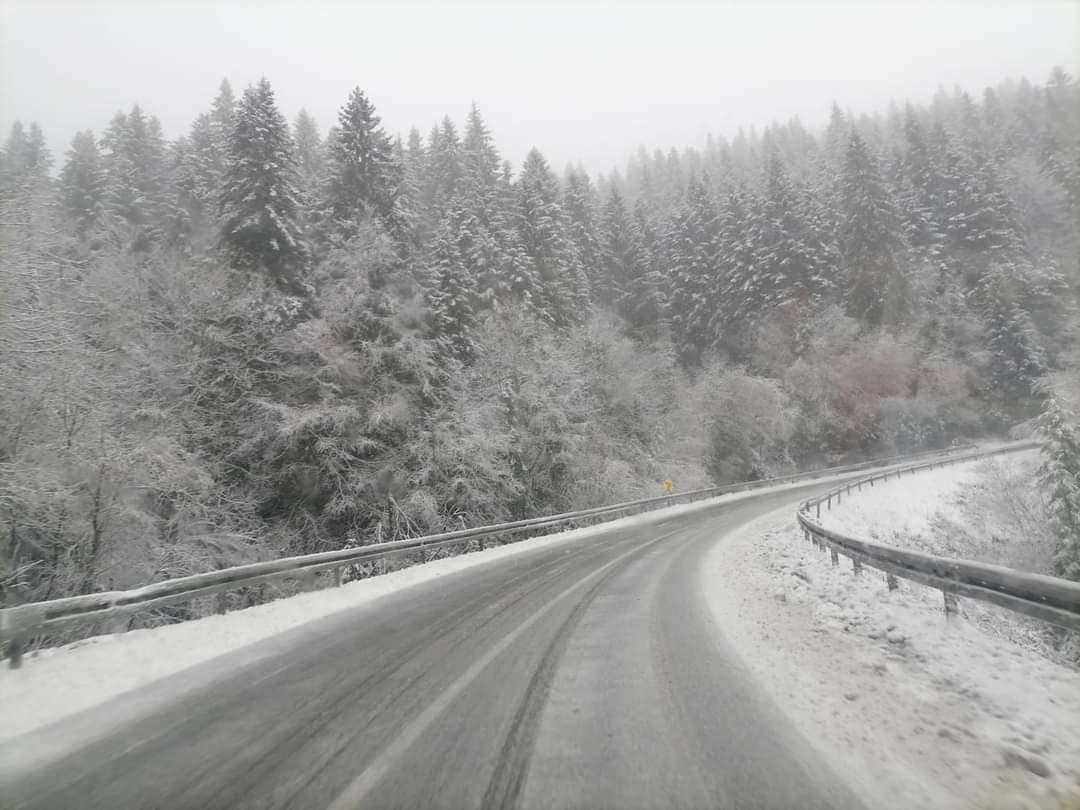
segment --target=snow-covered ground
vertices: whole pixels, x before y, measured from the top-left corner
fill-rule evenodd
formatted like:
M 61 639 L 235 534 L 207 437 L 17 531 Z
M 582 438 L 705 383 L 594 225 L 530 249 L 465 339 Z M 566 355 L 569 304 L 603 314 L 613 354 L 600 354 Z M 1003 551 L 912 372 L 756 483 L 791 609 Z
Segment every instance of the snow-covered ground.
M 1015 641 L 1007 630 L 1011 620 L 973 620 L 983 609 L 963 599 L 961 617 L 946 621 L 940 592 L 902 581 L 899 590 L 889 593 L 881 573 L 867 569 L 857 578 L 847 560 L 834 569 L 829 557 L 804 540 L 788 508 L 749 524 L 714 549 L 702 574 L 720 628 L 775 699 L 875 808 L 1060 808 L 1080 806 L 1080 671 L 1040 654 L 1022 633 Z M 1001 550 L 995 542 L 964 542 L 966 533 L 983 537 L 981 518 L 966 507 L 996 489 L 992 476 L 1029 469 L 1030 455 L 921 473 L 847 497 L 829 518 L 836 526 L 889 543 L 903 544 L 939 553 L 957 553 L 997 561 L 1040 558 L 1028 550 Z M 944 525 L 965 528 L 943 538 L 935 532 Z M 884 531 L 884 523 L 902 525 L 900 536 Z M 733 585 L 731 570 L 742 572 Z
M 1055 539 L 1050 528 L 1044 497 L 1035 480 L 1041 456 L 1038 449 L 924 471 L 852 493 L 821 515 L 823 523 L 830 528 L 880 543 L 939 555 L 991 563 L 1041 574 L 1053 574 L 1052 561 Z M 960 605 L 965 618 L 984 630 L 1033 649 L 1046 656 L 1060 660 L 1054 644 L 1055 632 L 1044 623 L 983 602 L 962 599 Z
M 590 527 L 552 534 L 477 552 L 441 559 L 346 584 L 342 587 L 306 593 L 232 613 L 162 627 L 101 636 L 29 654 L 19 671 L 0 666 L 0 690 L 5 708 L 0 719 L 0 741 L 7 740 L 99 704 L 124 693 L 337 612 L 370 603 L 380 597 L 420 583 L 553 544 L 588 540 L 604 532 L 657 522 L 725 503 L 757 496 L 755 490 L 667 508 Z M 773 492 L 803 486 L 804 482 L 769 489 Z

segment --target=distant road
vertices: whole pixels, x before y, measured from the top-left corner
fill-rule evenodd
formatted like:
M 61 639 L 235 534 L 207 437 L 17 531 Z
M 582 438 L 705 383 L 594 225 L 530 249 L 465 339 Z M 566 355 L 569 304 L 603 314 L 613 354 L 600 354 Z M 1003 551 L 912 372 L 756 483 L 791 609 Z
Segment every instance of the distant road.
M 769 810 L 861 807 L 858 801 L 762 692 L 718 631 L 705 603 L 699 572 L 706 550 L 738 525 L 830 485 L 814 484 L 583 541 L 551 545 L 411 588 L 318 624 L 318 630 L 269 658 L 233 667 L 228 675 L 173 703 L 158 704 L 147 714 L 47 766 L 0 781 L 0 807 L 195 810 L 235 808 L 583 808 L 728 808 Z M 33 746 L 64 731 L 60 724 L 0 746 L 0 764 L 13 747 Z M 118 704 L 107 704 L 80 717 L 81 729 L 105 720 Z

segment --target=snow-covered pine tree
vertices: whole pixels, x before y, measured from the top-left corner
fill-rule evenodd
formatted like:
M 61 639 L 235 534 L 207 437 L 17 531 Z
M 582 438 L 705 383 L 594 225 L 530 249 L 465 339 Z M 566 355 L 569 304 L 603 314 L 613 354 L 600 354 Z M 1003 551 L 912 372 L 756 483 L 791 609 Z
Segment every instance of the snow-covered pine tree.
M 202 114 L 194 121 L 189 137 L 180 139 L 171 146 L 169 158 L 169 240 L 185 251 L 216 242 L 216 219 L 219 209 L 225 159 L 218 137 L 215 124 L 210 114 Z
M 1080 86 L 1059 66 L 1053 70 L 1046 87 L 1045 95 L 1046 124 L 1042 133 L 1039 154 L 1040 164 L 1044 172 L 1058 182 L 1064 189 L 1073 208 L 1075 221 L 1080 222 Z
M 517 232 L 512 225 L 513 207 L 508 170 L 501 167 L 498 151 L 478 109 L 473 105 L 470 111 L 460 151 L 460 176 L 456 182 L 457 193 L 454 198 L 458 211 L 450 219 L 457 223 L 457 240 L 461 260 L 475 279 L 479 309 L 500 310 L 511 304 L 514 299 L 513 286 L 531 289 L 535 284 L 532 267 L 523 255 Z M 454 139 L 456 135 L 444 126 L 438 139 L 439 144 Z
M 775 149 L 770 147 L 766 158 L 763 191 L 754 232 L 758 255 L 758 278 L 755 285 L 761 292 L 761 304 L 770 310 L 792 306 L 811 310 L 821 305 L 835 289 L 834 268 L 829 266 L 827 235 L 820 234 L 807 219 L 807 195 L 795 186 Z
M 423 189 L 424 206 L 429 222 L 429 229 L 435 230 L 447 213 L 450 201 L 459 190 L 459 184 L 463 176 L 463 163 L 462 144 L 455 125 L 448 115 L 440 124 L 432 128 L 428 138 L 427 157 L 424 174 Z
M 605 289 L 600 275 L 602 271 L 599 240 L 597 234 L 595 192 L 588 174 L 581 168 L 571 170 L 567 173 L 563 198 L 563 206 L 567 216 L 569 238 L 576 250 L 585 275 L 589 280 L 590 295 L 593 301 L 609 306 L 614 301 L 610 289 Z
M 346 103 L 339 111 L 336 137 L 328 146 L 328 160 L 325 199 L 328 229 L 332 238 L 346 240 L 355 234 L 364 216 L 376 216 L 389 233 L 400 237 L 400 224 L 397 218 L 396 201 L 401 181 L 402 168 L 394 160 L 391 140 L 382 127 L 374 106 L 359 88 L 355 88 Z
M 839 236 L 845 276 L 843 288 L 846 309 L 849 315 L 874 328 L 884 324 L 896 326 L 903 320 L 909 303 L 910 287 L 901 263 L 905 250 L 896 206 L 881 177 L 877 161 L 857 131 L 852 128 L 841 175 Z
M 498 180 L 500 169 L 500 156 L 493 139 L 475 103 L 470 108 L 461 147 L 460 159 L 462 176 L 465 182 L 485 188 L 493 187 Z
M 229 143 L 228 167 L 225 175 L 221 203 L 222 224 L 221 243 L 234 267 L 244 270 L 265 272 L 283 289 L 298 295 L 304 294 L 301 277 L 307 261 L 308 251 L 298 220 L 300 205 L 295 157 L 288 124 L 278 109 L 270 83 L 265 77 L 244 91 L 236 115 L 236 124 Z
M 1017 278 L 1017 268 L 1012 265 L 991 264 L 978 288 L 968 299 L 978 307 L 987 331 L 987 348 L 990 354 L 991 388 L 991 399 L 999 404 L 1013 418 L 1023 418 L 1033 392 L 1033 385 L 1048 371 L 1042 339 L 1034 325 L 1030 315 L 1019 299 L 1023 281 Z
M 639 340 L 657 340 L 664 323 L 669 283 L 663 243 L 653 215 L 644 199 L 640 197 L 635 203 L 632 221 L 632 231 L 638 258 L 636 262 L 637 273 L 627 281 L 620 305 L 620 309 L 629 324 L 632 335 Z
M 1049 381 L 1041 380 L 1037 387 L 1043 398 L 1043 410 L 1036 423 L 1038 431 L 1047 441 L 1042 450 L 1043 460 L 1038 472 L 1040 484 L 1047 494 L 1059 544 L 1054 561 L 1056 574 L 1080 582 L 1080 423 L 1076 415 L 1058 395 Z
M 100 156 L 92 131 L 86 130 L 75 135 L 60 175 L 60 201 L 64 214 L 80 239 L 86 239 L 99 224 L 102 214 L 105 190 L 105 185 Z
M 326 156 L 316 120 L 302 107 L 293 123 L 293 138 L 296 150 L 298 171 L 301 191 L 306 199 L 315 199 L 324 181 Z
M 106 178 L 106 208 L 112 219 L 124 229 L 124 241 L 134 249 L 147 249 L 160 234 L 159 227 L 168 209 L 166 198 L 166 148 L 159 121 L 155 117 L 147 116 L 137 104 L 127 115 L 121 112 L 115 115 L 102 141 L 106 151 L 103 159 Z
M 460 360 L 467 362 L 473 358 L 475 348 L 474 335 L 481 303 L 474 268 L 465 258 L 476 255 L 477 246 L 472 233 L 479 228 L 461 199 L 457 196 L 451 201 L 448 213 L 437 234 L 429 260 L 428 273 L 428 297 L 434 313 L 434 323 L 437 336 L 444 342 L 448 350 Z
M 719 287 L 718 304 L 709 328 L 714 347 L 741 361 L 746 359 L 746 340 L 765 308 L 757 265 L 758 247 L 755 242 L 754 224 L 758 216 L 757 208 L 761 203 L 741 181 L 729 190 L 720 209 L 720 218 L 718 231 L 717 272 Z
M 582 318 L 588 306 L 588 283 L 576 251 L 568 238 L 565 214 L 559 202 L 558 182 L 541 153 L 534 147 L 527 157 L 518 186 L 518 208 L 515 222 L 524 258 L 512 285 L 515 300 L 530 299 L 533 310 L 546 321 L 557 326 L 565 326 Z
M 632 325 L 635 301 L 628 295 L 629 290 L 638 286 L 646 268 L 641 265 L 641 248 L 634 232 L 633 224 L 618 187 L 612 186 L 604 209 L 600 232 L 600 271 L 597 275 L 594 294 L 598 304 L 614 308 L 628 323 Z
M 680 358 L 686 365 L 698 365 L 706 348 L 711 344 L 710 324 L 719 305 L 719 278 L 717 265 L 719 250 L 719 223 L 716 208 L 702 180 L 693 177 L 689 185 L 685 200 L 668 235 L 668 253 L 670 257 L 670 286 L 667 301 L 667 316 L 672 328 L 672 336 Z
M 55 207 L 53 183 L 50 174 L 52 159 L 42 131 L 36 122 L 31 124 L 28 131 L 20 122 L 16 121 L 0 155 L 0 219 L 7 223 L 3 233 L 8 245 L 17 244 L 28 260 L 38 252 L 36 247 L 46 235 L 52 236 L 54 219 L 53 214 Z M 16 261 L 13 255 L 4 257 Z

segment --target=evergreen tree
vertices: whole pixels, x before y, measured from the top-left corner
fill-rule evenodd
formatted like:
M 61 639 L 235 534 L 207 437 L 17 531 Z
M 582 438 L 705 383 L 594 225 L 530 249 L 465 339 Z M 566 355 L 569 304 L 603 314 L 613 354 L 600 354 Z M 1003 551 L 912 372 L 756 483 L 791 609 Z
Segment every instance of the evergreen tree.
M 1049 496 L 1049 504 L 1060 543 L 1054 561 L 1056 574 L 1080 582 L 1080 431 L 1077 417 L 1055 392 L 1048 382 L 1042 381 L 1038 387 L 1044 398 L 1043 409 L 1037 423 L 1038 430 L 1047 441 L 1042 450 L 1043 460 L 1038 473 L 1040 483 Z
M 583 316 L 588 305 L 587 282 L 577 254 L 567 235 L 566 217 L 560 205 L 557 181 L 540 152 L 534 148 L 527 157 L 519 184 L 517 228 L 524 258 L 521 274 L 515 277 L 512 284 L 514 300 L 525 302 L 545 320 L 554 325 L 561 326 L 575 322 Z
M 429 139 L 428 153 L 427 178 L 425 184 L 425 199 L 428 215 L 438 221 L 446 215 L 451 200 L 460 190 L 459 186 L 464 172 L 463 164 L 462 145 L 455 126 L 447 115 L 438 127 L 434 128 Z
M 72 223 L 76 234 L 84 240 L 99 223 L 102 215 L 105 187 L 100 155 L 92 132 L 88 130 L 76 134 L 68 153 L 60 178 L 60 201 L 67 219 Z
M 53 227 L 54 192 L 50 171 L 53 162 L 42 131 L 36 123 L 32 123 L 27 131 L 20 122 L 16 121 L 0 155 L 0 218 L 5 224 L 0 230 L 0 237 L 6 237 L 5 251 L 13 251 L 6 258 L 12 262 L 17 261 L 11 244 L 16 244 L 27 265 L 42 258 L 38 249 L 46 237 L 51 236 Z
M 1062 68 L 1057 67 L 1052 72 L 1046 88 L 1045 97 L 1046 123 L 1039 151 L 1040 165 L 1045 173 L 1059 183 L 1064 190 L 1073 208 L 1075 222 L 1080 222 L 1080 88 Z
M 1031 319 L 1030 314 L 1018 299 L 1021 283 L 1015 278 L 1013 267 L 994 264 L 990 267 L 977 290 L 967 299 L 979 308 L 987 330 L 987 347 L 990 357 L 990 398 L 1012 413 L 1011 418 L 1021 417 L 1032 395 L 1034 383 L 1048 371 L 1042 340 Z
M 382 127 L 374 107 L 360 89 L 356 87 L 339 113 L 336 137 L 329 147 L 329 160 L 326 199 L 332 228 L 337 235 L 346 239 L 353 235 L 365 215 L 374 215 L 391 234 L 400 235 L 400 223 L 397 218 L 396 202 L 401 180 L 402 169 L 393 159 L 391 140 Z
M 475 103 L 470 108 L 461 149 L 462 176 L 470 183 L 487 187 L 494 186 L 498 180 L 500 169 L 500 157 L 491 135 Z
M 160 234 L 160 225 L 168 211 L 166 196 L 166 148 L 159 121 L 154 117 L 148 117 L 137 104 L 127 115 L 119 111 L 112 120 L 102 142 L 106 150 L 104 161 L 106 180 L 106 209 L 110 215 L 126 232 L 126 240 L 133 249 L 146 249 Z
M 293 137 L 296 149 L 298 174 L 299 173 L 301 190 L 307 199 L 314 199 L 322 185 L 324 180 L 325 161 L 324 144 L 319 134 L 317 122 L 305 109 L 301 109 L 293 125 Z
M 436 333 L 447 345 L 452 354 L 466 362 L 471 361 L 475 350 L 474 335 L 481 303 L 473 265 L 465 260 L 477 250 L 472 231 L 477 229 L 475 223 L 469 221 L 470 215 L 458 197 L 451 204 L 449 212 L 436 237 L 429 264 L 429 299 L 434 312 Z
M 212 133 L 212 137 L 220 162 L 216 169 L 223 172 L 226 158 L 233 131 L 236 125 L 237 106 L 231 85 L 227 79 L 223 79 L 219 86 L 219 91 L 212 104 L 209 116 Z
M 402 169 L 402 179 L 397 202 L 399 215 L 406 241 L 413 252 L 419 252 L 422 246 L 428 242 L 427 219 L 423 196 L 425 167 L 427 158 L 420 132 L 414 127 L 410 130 L 407 143 L 402 150 L 400 161 Z
M 753 286 L 760 291 L 762 304 L 770 309 L 795 305 L 813 308 L 823 303 L 835 288 L 822 236 L 815 232 L 808 220 L 805 196 L 796 189 L 774 148 L 766 158 L 763 194 L 755 228 L 755 240 L 758 250 L 759 275 Z
M 277 107 L 271 86 L 265 77 L 245 90 L 236 114 L 236 123 L 229 145 L 229 157 L 222 196 L 222 245 L 235 268 L 266 272 L 279 286 L 296 294 L 302 293 L 300 277 L 307 260 L 307 250 L 298 221 L 301 203 L 297 186 L 297 171 L 292 141 L 286 120 Z
M 710 327 L 718 305 L 718 287 L 719 221 L 715 206 L 709 195 L 704 182 L 695 178 L 691 180 L 685 200 L 668 238 L 671 267 L 667 313 L 672 329 L 672 336 L 681 360 L 689 365 L 699 365 L 704 351 L 711 343 Z
M 904 151 L 899 166 L 901 178 L 896 185 L 896 197 L 906 240 L 920 260 L 935 265 L 942 271 L 945 237 L 941 211 L 941 178 L 934 164 L 919 121 L 914 109 L 908 103 L 903 118 Z
M 620 304 L 620 310 L 626 319 L 634 336 L 641 340 L 653 340 L 657 338 L 664 322 L 664 316 L 667 308 L 668 270 L 663 255 L 663 241 L 654 223 L 654 219 L 644 200 L 640 198 L 635 204 L 633 218 L 633 232 L 638 256 L 635 266 L 637 272 L 627 280 Z
M 850 315 L 872 327 L 884 324 L 897 325 L 904 317 L 909 296 L 908 283 L 900 264 L 904 248 L 900 233 L 898 211 L 881 178 L 876 160 L 856 130 L 852 129 L 844 163 L 841 184 L 840 244 L 846 277 L 844 289 L 847 310 Z
M 604 210 L 599 243 L 600 251 L 600 269 L 594 282 L 594 295 L 597 303 L 609 307 L 614 306 L 621 316 L 629 323 L 633 321 L 634 301 L 628 297 L 628 290 L 639 285 L 638 280 L 646 271 L 641 265 L 641 247 L 618 186 L 612 186 Z
M 215 124 L 210 114 L 202 114 L 195 121 L 188 137 L 174 143 L 170 152 L 170 212 L 169 239 L 186 251 L 211 245 L 217 240 L 216 227 L 225 162 L 224 148 L 219 142 Z
M 761 287 L 762 278 L 757 271 L 758 247 L 755 242 L 755 223 L 759 217 L 758 208 L 760 204 L 745 184 L 738 183 L 728 193 L 721 211 L 718 230 L 718 256 L 717 271 L 719 290 L 719 299 L 709 330 L 715 346 L 739 360 L 746 360 L 744 344 L 753 325 L 765 308 L 764 291 Z
M 473 104 L 460 148 L 460 175 L 453 184 L 457 191 L 453 199 L 457 212 L 451 219 L 457 223 L 457 242 L 461 258 L 475 279 L 479 308 L 500 311 L 515 301 L 515 289 L 535 288 L 534 269 L 524 255 L 518 234 L 512 223 L 513 195 L 508 166 L 500 167 L 498 152 L 477 108 Z M 449 153 L 453 152 L 456 133 L 445 121 L 436 143 L 450 144 Z M 453 160 L 444 155 L 444 177 L 454 175 Z
M 567 216 L 568 236 L 576 251 L 584 272 L 590 283 L 590 294 L 594 301 L 609 304 L 613 300 L 609 291 L 604 289 L 599 275 L 602 271 L 600 257 L 600 248 L 597 232 L 595 209 L 595 194 L 588 175 L 582 170 L 568 172 L 566 182 L 563 206 Z

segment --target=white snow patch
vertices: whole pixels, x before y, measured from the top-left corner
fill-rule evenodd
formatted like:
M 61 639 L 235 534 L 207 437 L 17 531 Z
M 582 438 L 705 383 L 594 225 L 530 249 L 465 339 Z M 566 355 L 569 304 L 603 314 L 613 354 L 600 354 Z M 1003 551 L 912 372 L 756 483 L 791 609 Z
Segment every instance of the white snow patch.
M 0 725 L 0 743 L 234 650 L 341 611 L 369 603 L 385 595 L 444 576 L 559 543 L 585 540 L 609 531 L 650 524 L 727 503 L 815 483 L 843 480 L 848 474 L 725 495 L 691 504 L 669 507 L 592 526 L 528 539 L 482 551 L 441 559 L 329 589 L 311 592 L 223 615 L 209 617 L 168 626 L 94 637 L 64 646 L 29 653 L 20 670 L 0 669 L 0 692 L 4 697 L 3 721 Z
M 701 572 L 708 600 L 721 630 L 778 703 L 871 807 L 997 808 L 1066 808 L 1080 801 L 1080 672 L 983 629 L 963 616 L 947 622 L 940 592 L 902 581 L 898 591 L 888 592 L 882 573 L 867 569 L 857 578 L 848 560 L 833 568 L 829 557 L 804 540 L 789 507 L 754 521 L 716 545 Z M 844 527 L 866 531 L 879 519 L 898 517 L 913 531 L 928 531 L 932 525 L 923 506 L 940 503 L 938 487 L 965 484 L 978 470 L 959 468 L 904 477 L 867 506 L 858 504 L 867 491 L 852 494 Z
M 831 529 L 883 544 L 943 556 L 996 564 L 1041 574 L 1051 574 L 1055 541 L 1044 497 L 1035 479 L 1041 451 L 1032 450 L 912 473 L 843 495 L 839 504 L 821 512 L 822 522 Z M 1030 648 L 1054 660 L 1063 660 L 1055 646 L 1061 635 L 1043 622 L 988 604 L 972 600 L 960 600 L 966 618 L 984 630 Z

